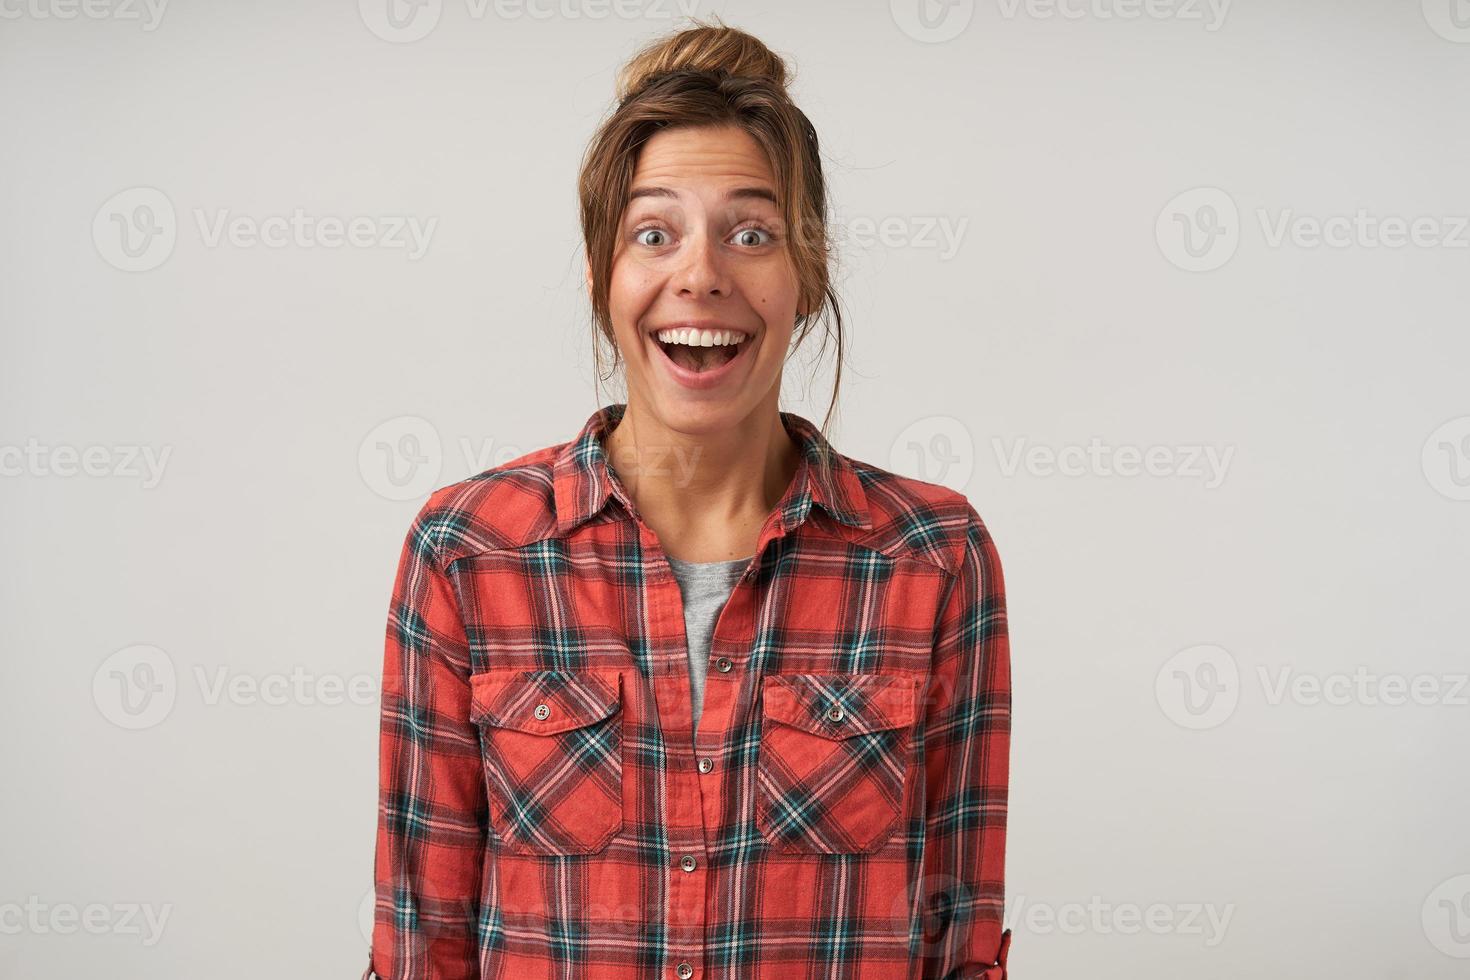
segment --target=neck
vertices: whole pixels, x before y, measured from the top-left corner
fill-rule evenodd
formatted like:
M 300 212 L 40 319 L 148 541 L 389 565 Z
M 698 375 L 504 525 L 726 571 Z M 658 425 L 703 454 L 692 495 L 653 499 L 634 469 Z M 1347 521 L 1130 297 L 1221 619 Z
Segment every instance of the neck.
M 752 555 L 762 524 L 789 487 L 798 467 L 799 450 L 782 423 L 774 401 L 762 404 L 757 410 L 729 425 L 703 431 L 682 431 L 672 427 L 631 399 L 619 423 L 603 439 L 609 464 L 633 500 L 643 521 L 656 533 L 666 553 L 691 561 L 716 561 Z

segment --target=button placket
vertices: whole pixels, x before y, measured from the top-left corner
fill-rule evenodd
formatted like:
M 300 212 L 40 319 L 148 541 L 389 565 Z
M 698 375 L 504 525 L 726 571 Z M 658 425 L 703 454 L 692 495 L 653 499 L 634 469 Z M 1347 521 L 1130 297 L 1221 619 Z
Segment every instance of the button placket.
M 711 751 L 718 736 L 708 726 L 694 727 L 692 739 L 679 738 L 679 746 L 670 749 L 685 754 L 686 761 L 668 767 L 665 786 L 669 831 L 667 926 L 682 939 L 668 955 L 688 957 L 669 963 L 675 975 L 684 980 L 702 972 L 696 965 L 702 963 L 707 905 L 707 880 L 699 855 L 704 854 L 708 820 L 705 796 L 711 791 L 700 784 L 701 741 L 709 741 L 703 751 Z M 652 615 L 655 625 L 649 629 L 653 635 L 674 638 L 684 626 L 682 595 L 670 564 L 650 531 L 643 541 Z M 669 656 L 654 673 L 655 697 L 668 721 L 677 717 L 682 724 L 689 725 L 690 692 L 686 646 L 681 650 L 683 662 Z M 710 658 L 711 675 L 722 669 Z M 727 674 L 733 666 L 733 661 L 723 669 Z M 666 727 L 664 737 L 674 734 Z M 682 669 L 669 669 L 677 663 Z

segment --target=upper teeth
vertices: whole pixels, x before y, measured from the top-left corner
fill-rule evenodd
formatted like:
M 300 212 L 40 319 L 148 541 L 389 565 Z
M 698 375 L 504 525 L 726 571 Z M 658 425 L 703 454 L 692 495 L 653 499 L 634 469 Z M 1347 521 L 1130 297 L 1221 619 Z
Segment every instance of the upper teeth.
M 690 328 L 672 328 L 656 332 L 656 339 L 661 342 L 693 346 L 720 346 L 737 344 L 744 340 L 746 335 L 740 332 L 731 330 L 702 330 Z

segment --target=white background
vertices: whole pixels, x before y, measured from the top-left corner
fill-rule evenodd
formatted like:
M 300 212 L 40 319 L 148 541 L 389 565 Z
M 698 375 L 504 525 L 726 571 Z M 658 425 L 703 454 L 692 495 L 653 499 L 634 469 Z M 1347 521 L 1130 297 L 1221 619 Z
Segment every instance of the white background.
M 1462 977 L 1470 967 L 1466 596 L 1470 591 L 1469 195 L 1470 5 L 1434 0 L 1240 0 L 1220 10 L 1194 0 L 935 3 L 880 3 L 733 3 L 694 9 L 755 33 L 796 65 L 795 96 L 817 126 L 832 185 L 851 351 L 834 443 L 850 456 L 964 490 L 996 537 L 1009 591 L 1015 702 L 1006 902 L 1017 978 Z M 404 532 L 428 490 L 574 434 L 597 405 L 574 195 L 579 156 L 611 99 L 613 71 L 645 40 L 678 25 L 674 3 L 487 5 L 471 0 L 404 8 L 397 28 L 379 0 L 74 6 L 63 0 L 0 0 L 0 421 L 3 671 L 0 675 L 0 977 L 357 977 L 365 965 L 376 795 L 377 689 L 389 588 Z M 830 387 L 791 368 L 784 407 L 820 421 Z M 274 246 L 241 236 L 299 211 L 318 231 Z M 330 222 L 365 218 L 365 243 L 330 246 Z M 395 222 L 428 232 L 420 251 Z

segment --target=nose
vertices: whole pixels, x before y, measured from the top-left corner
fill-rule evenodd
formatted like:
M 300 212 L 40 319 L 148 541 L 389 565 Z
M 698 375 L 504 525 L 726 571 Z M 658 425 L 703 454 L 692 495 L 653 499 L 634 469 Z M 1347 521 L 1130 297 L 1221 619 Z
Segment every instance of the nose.
M 672 284 L 681 296 L 695 298 L 710 296 L 728 296 L 731 290 L 728 271 L 718 243 L 712 241 L 710 235 L 701 235 L 690 240 L 684 250 L 683 262 L 673 280 Z

